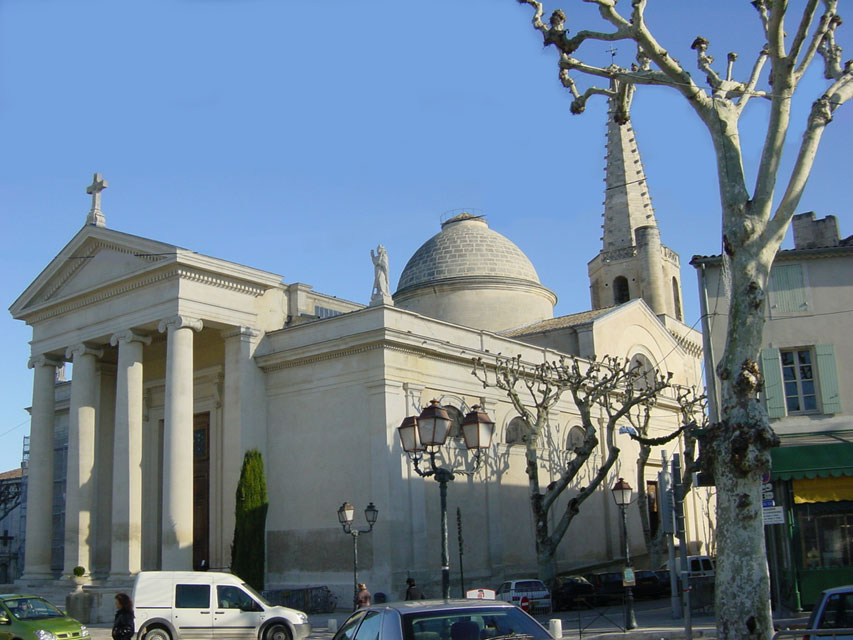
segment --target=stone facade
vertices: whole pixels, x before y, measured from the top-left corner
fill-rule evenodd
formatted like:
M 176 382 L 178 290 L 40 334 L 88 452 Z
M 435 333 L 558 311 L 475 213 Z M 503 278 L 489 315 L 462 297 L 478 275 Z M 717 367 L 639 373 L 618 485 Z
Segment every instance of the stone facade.
M 531 575 L 536 569 L 524 452 L 511 428 L 517 414 L 502 391 L 484 388 L 471 373 L 473 357 L 516 352 L 533 364 L 568 353 L 585 357 L 603 353 L 646 362 L 672 373 L 674 383 L 691 386 L 701 384 L 697 333 L 642 299 L 566 318 L 553 318 L 554 294 L 542 285 L 532 264 L 516 246 L 473 215 L 457 216 L 419 250 L 405 268 L 393 303 L 365 306 L 316 292 L 304 283 L 287 284 L 277 275 L 107 228 L 97 195 L 106 183 L 96 175 L 91 219 L 13 304 L 11 314 L 32 326 L 33 405 L 24 584 L 45 586 L 83 565 L 94 590 L 126 583 L 140 569 L 228 569 L 234 522 L 234 496 L 244 452 L 255 447 L 263 453 L 270 501 L 267 523 L 267 587 L 327 583 L 345 600 L 351 583 L 351 542 L 341 532 L 335 512 L 343 499 L 363 508 L 371 500 L 381 511 L 374 531 L 359 540 L 360 576 L 374 590 L 398 596 L 411 575 L 431 596 L 439 594 L 439 484 L 418 476 L 401 450 L 397 429 L 404 417 L 418 413 L 433 399 L 461 415 L 480 403 L 496 423 L 495 440 L 484 465 L 475 475 L 458 477 L 449 488 L 449 509 L 462 512 L 467 583 L 491 587 L 508 577 Z M 560 570 L 581 571 L 607 565 L 620 555 L 620 519 L 607 482 L 588 500 L 556 556 Z M 556 475 L 554 462 L 571 449 L 570 431 L 581 419 L 568 397 L 553 411 L 540 471 L 545 484 Z M 54 445 L 58 427 L 67 424 L 68 443 L 62 560 L 51 557 L 55 470 L 65 462 Z M 692 549 L 709 544 L 705 497 L 693 492 L 687 505 Z M 672 432 L 681 421 L 673 396 L 665 394 L 653 409 L 652 436 Z M 636 477 L 637 446 L 625 436 L 615 476 Z M 454 437 L 445 453 L 452 465 L 470 464 L 465 447 Z M 628 513 L 633 554 L 642 555 L 639 513 Z M 56 371 L 72 361 L 71 382 L 56 386 Z M 647 468 L 647 481 L 653 483 L 658 469 L 653 461 Z M 70 398 L 60 403 L 59 389 Z

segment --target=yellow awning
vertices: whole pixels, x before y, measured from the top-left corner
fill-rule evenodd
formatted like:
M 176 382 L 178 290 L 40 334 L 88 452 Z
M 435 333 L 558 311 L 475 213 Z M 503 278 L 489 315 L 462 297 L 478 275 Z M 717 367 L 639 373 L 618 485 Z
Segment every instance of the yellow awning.
M 803 504 L 853 500 L 853 477 L 842 476 L 840 477 L 832 477 L 808 479 L 793 479 L 792 484 L 795 504 Z

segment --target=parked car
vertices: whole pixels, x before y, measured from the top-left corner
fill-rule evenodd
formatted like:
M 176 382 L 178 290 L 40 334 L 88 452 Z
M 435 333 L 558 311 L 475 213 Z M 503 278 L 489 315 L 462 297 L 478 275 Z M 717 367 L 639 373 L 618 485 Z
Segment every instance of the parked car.
M 822 592 L 820 600 L 813 609 L 806 627 L 810 630 L 827 629 L 853 629 L 853 585 L 847 585 L 826 590 Z M 818 640 L 831 637 L 837 640 L 853 640 L 853 633 L 828 636 L 808 635 L 804 636 L 804 640 Z
M 663 582 L 657 571 L 649 570 L 635 570 L 635 585 L 633 588 L 634 595 L 638 598 L 647 598 L 651 599 L 661 597 L 669 592 L 669 585 L 668 572 L 666 582 Z
M 573 575 L 569 576 L 562 576 L 557 578 L 551 594 L 552 603 L 554 610 L 564 610 L 579 606 L 591 606 L 595 604 L 595 588 L 584 576 Z
M 551 612 L 552 607 L 550 591 L 542 581 L 535 579 L 505 581 L 496 591 L 496 598 L 521 606 L 526 598 L 529 605 L 529 612 L 546 614 Z
M 548 631 L 529 615 L 516 606 L 497 600 L 418 600 L 372 605 L 356 611 L 347 619 L 332 640 L 472 640 L 505 639 L 511 636 L 532 640 L 552 640 Z
M 312 631 L 305 612 L 281 606 L 273 606 L 241 579 L 231 574 L 215 572 L 169 571 L 142 571 L 135 578 L 133 593 L 138 640 L 185 640 L 189 638 L 224 637 L 249 640 L 302 640 Z
M 663 596 L 671 596 L 671 581 L 670 574 L 669 570 L 662 569 L 660 570 L 656 570 L 655 572 L 658 576 L 661 585 L 663 589 Z
M 687 557 L 689 578 L 710 577 L 715 577 L 715 562 L 713 557 L 705 555 L 693 555 Z M 679 557 L 676 561 L 675 567 L 677 572 L 681 572 L 681 561 Z M 669 569 L 668 563 L 664 563 L 663 567 L 664 571 Z
M 596 573 L 585 576 L 590 583 L 594 586 L 596 603 L 605 604 L 621 601 L 624 597 L 625 593 L 625 588 L 623 585 L 623 576 L 621 572 L 606 572 L 602 573 Z
M 58 638 L 77 640 L 90 637 L 88 629 L 78 621 L 66 615 L 45 599 L 35 595 L 21 594 L 0 595 L 0 639 L 5 640 L 17 639 L 26 640 L 54 640 Z

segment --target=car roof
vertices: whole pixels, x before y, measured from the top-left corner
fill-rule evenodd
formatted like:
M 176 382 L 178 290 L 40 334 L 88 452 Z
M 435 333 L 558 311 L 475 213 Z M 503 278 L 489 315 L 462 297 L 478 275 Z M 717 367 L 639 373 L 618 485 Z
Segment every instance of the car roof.
M 416 611 L 438 611 L 452 609 L 464 609 L 468 608 L 472 609 L 488 607 L 489 608 L 516 608 L 515 605 L 499 600 L 473 599 L 459 599 L 441 600 L 435 599 L 431 600 L 399 601 L 379 604 L 373 604 L 367 608 L 374 610 L 392 609 L 402 613 L 406 613 Z
M 845 585 L 824 590 L 824 594 L 831 595 L 837 593 L 842 593 L 853 592 L 853 585 Z
M 41 596 L 35 594 L 21 593 L 9 593 L 7 594 L 0 594 L 0 599 L 19 598 L 33 598 L 46 599 Z

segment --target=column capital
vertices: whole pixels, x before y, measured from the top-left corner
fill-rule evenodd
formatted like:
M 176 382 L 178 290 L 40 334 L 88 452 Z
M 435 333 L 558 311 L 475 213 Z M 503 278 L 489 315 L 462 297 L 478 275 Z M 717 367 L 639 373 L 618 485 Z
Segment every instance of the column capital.
M 161 320 L 158 327 L 158 331 L 162 333 L 165 332 L 170 328 L 175 329 L 186 328 L 190 328 L 197 332 L 203 328 L 203 324 L 201 320 L 183 315 L 175 315 L 168 318 Z
M 248 326 L 241 326 L 237 327 L 234 327 L 221 331 L 220 334 L 223 339 L 227 339 L 237 337 L 244 339 L 250 340 L 261 335 L 261 331 Z
M 91 355 L 99 358 L 103 356 L 103 349 L 95 348 L 85 344 L 86 343 L 81 343 L 70 346 L 66 349 L 66 359 L 73 361 L 79 356 L 87 355 Z
M 60 359 L 41 354 L 42 355 L 31 356 L 28 361 L 28 368 L 34 368 L 38 366 L 50 366 L 58 368 L 63 366 L 65 362 Z
M 148 346 L 152 340 L 150 336 L 136 333 L 132 330 L 125 330 L 114 334 L 110 337 L 110 343 L 112 346 L 116 346 L 120 343 L 133 342 L 140 342 Z

